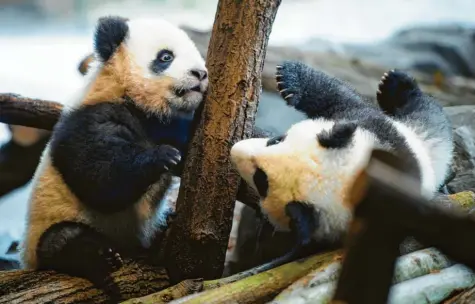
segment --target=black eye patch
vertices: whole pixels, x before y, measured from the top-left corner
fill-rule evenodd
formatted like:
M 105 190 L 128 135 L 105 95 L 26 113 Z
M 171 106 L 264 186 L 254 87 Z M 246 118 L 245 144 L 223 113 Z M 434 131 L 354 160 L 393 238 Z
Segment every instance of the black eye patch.
M 286 136 L 287 135 L 280 135 L 269 139 L 267 142 L 266 146 L 271 146 L 279 143 L 284 141 Z
M 346 123 L 337 123 L 329 130 L 321 133 L 316 136 L 321 146 L 327 148 L 332 149 L 345 148 L 350 144 L 354 134 L 357 128 L 357 124 L 350 122 Z
M 253 180 L 258 192 L 261 197 L 266 197 L 268 192 L 268 179 L 266 174 L 262 169 L 258 168 L 257 168 L 255 174 L 254 172 Z
M 175 57 L 172 51 L 164 49 L 158 52 L 156 58 L 151 62 L 150 66 L 150 70 L 155 73 L 159 74 L 166 70 L 171 64 L 175 58 Z

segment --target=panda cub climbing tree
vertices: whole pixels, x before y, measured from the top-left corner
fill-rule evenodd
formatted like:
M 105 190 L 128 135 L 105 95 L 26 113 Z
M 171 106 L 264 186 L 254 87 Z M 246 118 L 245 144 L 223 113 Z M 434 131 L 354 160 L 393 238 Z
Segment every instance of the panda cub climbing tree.
M 421 182 L 421 194 L 430 198 L 446 184 L 452 159 L 453 146 L 451 125 L 442 108 L 435 99 L 421 91 L 414 79 L 400 71 L 390 71 L 383 76 L 377 96 L 379 106 L 367 101 L 351 87 L 342 81 L 301 63 L 289 61 L 277 67 L 276 78 L 279 91 L 287 104 L 304 113 L 309 118 L 296 123 L 283 135 L 266 139 L 246 139 L 235 144 L 231 150 L 231 158 L 242 178 L 260 193 L 260 210 L 278 230 L 293 230 L 297 235 L 297 245 L 307 244 L 312 240 L 328 242 L 340 242 L 352 215 L 345 203 L 348 199 L 347 192 L 355 177 L 366 165 L 373 149 L 379 149 L 396 154 L 403 159 L 405 168 Z
M 171 170 L 176 168 L 187 145 L 194 111 L 200 105 L 208 85 L 207 71 L 204 60 L 194 44 L 184 31 L 161 19 L 132 19 L 111 16 L 99 18 L 94 35 L 94 56 L 85 79 L 85 86 L 72 107 L 65 109 L 52 134 L 34 178 L 33 189 L 29 203 L 26 232 L 21 245 L 22 266 L 27 269 L 51 269 L 72 275 L 86 278 L 97 284 L 106 283 L 110 273 L 122 265 L 122 256 L 143 258 L 153 264 L 158 253 L 159 235 L 166 223 L 167 214 L 159 213 L 162 199 L 171 182 Z

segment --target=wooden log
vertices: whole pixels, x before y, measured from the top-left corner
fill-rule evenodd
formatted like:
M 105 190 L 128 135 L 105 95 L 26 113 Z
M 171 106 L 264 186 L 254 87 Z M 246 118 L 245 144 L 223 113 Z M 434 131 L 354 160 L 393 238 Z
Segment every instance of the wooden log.
M 151 303 L 167 303 L 175 299 L 181 298 L 203 290 L 209 290 L 224 286 L 225 285 L 233 283 L 269 270 L 277 267 L 287 262 L 281 259 L 277 259 L 270 262 L 228 277 L 203 282 L 203 279 L 187 280 L 183 281 L 175 285 L 156 293 L 140 298 L 129 300 L 122 303 L 123 304 L 136 304 L 140 303 L 144 304 Z
M 324 267 L 334 261 L 336 257 L 340 255 L 341 251 L 326 252 L 328 253 L 319 254 L 283 265 L 255 275 L 223 286 L 218 288 L 205 291 L 170 302 L 174 304 L 184 303 L 188 304 L 199 303 L 215 304 L 220 303 L 265 303 L 270 300 L 283 289 L 298 279 L 314 269 Z
M 26 98 L 16 94 L 6 93 L 8 94 L 0 94 L 0 122 L 15 125 L 19 125 L 41 129 L 52 130 L 60 115 L 63 105 L 57 102 L 36 99 L 30 98 Z
M 194 135 L 188 153 L 191 157 L 187 158 L 181 178 L 181 184 L 176 207 L 177 217 L 171 226 L 165 252 L 166 266 L 171 279 L 175 282 L 191 278 L 215 279 L 222 275 L 235 202 L 240 179 L 229 158 L 229 149 L 235 142 L 251 136 L 261 88 L 261 76 L 268 39 L 280 0 L 264 0 L 242 1 L 220 0 L 218 6 L 207 58 L 210 86 L 201 116 L 200 125 Z
M 102 290 L 96 288 L 87 280 L 80 278 L 57 273 L 53 271 L 33 271 L 15 270 L 0 272 L 0 303 L 10 304 L 13 303 L 70 303 L 105 303 L 111 300 Z M 141 264 L 136 262 L 125 260 L 124 266 L 113 274 L 113 282 L 118 288 L 123 299 L 129 299 L 144 296 L 161 290 L 170 286 L 168 277 L 164 269 Z

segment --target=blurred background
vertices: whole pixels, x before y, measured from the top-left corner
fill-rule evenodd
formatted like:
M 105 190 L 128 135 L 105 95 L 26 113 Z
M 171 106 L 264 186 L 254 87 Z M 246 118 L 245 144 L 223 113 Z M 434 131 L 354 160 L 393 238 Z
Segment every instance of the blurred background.
M 368 67 L 377 66 L 381 71 L 387 68 L 405 68 L 429 75 L 441 75 L 472 79 L 475 75 L 475 0 L 283 0 L 275 21 L 269 43 L 271 47 L 281 47 L 316 55 L 324 70 L 326 62 L 343 62 L 334 64 L 334 73 L 343 78 L 353 79 L 355 84 L 367 85 L 367 78 L 358 78 L 363 72 L 354 71 L 355 62 L 368 62 Z M 0 93 L 13 92 L 26 96 L 52 100 L 67 104 L 70 97 L 77 89 L 82 77 L 77 68 L 80 61 L 91 52 L 93 27 L 98 17 L 110 14 L 116 14 L 131 17 L 138 16 L 163 17 L 174 23 L 202 31 L 209 31 L 213 23 L 218 0 L 0 0 Z M 0 257 L 5 259 L 13 241 L 21 239 L 30 184 L 22 186 L 0 197 Z M 278 131 L 284 130 L 300 116 L 296 112 L 289 116 L 287 108 L 275 106 L 281 104 L 273 94 L 264 88 L 258 118 L 260 124 Z M 8 144 L 12 136 L 7 126 L 0 124 L 0 144 Z M 10 173 L 6 169 L 2 171 L 2 162 L 9 162 L 4 146 L 0 156 L 0 181 Z M 377 82 L 375 77 L 375 83 L 370 86 L 369 91 L 374 93 Z M 464 104 L 475 102 L 471 100 L 460 102 Z

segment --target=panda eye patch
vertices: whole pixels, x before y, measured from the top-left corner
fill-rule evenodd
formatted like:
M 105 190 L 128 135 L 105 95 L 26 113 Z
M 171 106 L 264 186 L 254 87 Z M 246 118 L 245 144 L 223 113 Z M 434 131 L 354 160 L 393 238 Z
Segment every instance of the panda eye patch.
M 275 145 L 284 141 L 286 136 L 287 135 L 279 135 L 281 136 L 276 136 L 268 140 L 266 145 L 267 147 L 270 146 Z
M 169 50 L 165 49 L 158 52 L 155 59 L 151 62 L 150 66 L 150 70 L 155 73 L 159 74 L 165 71 L 171 64 L 175 58 L 173 52 Z

